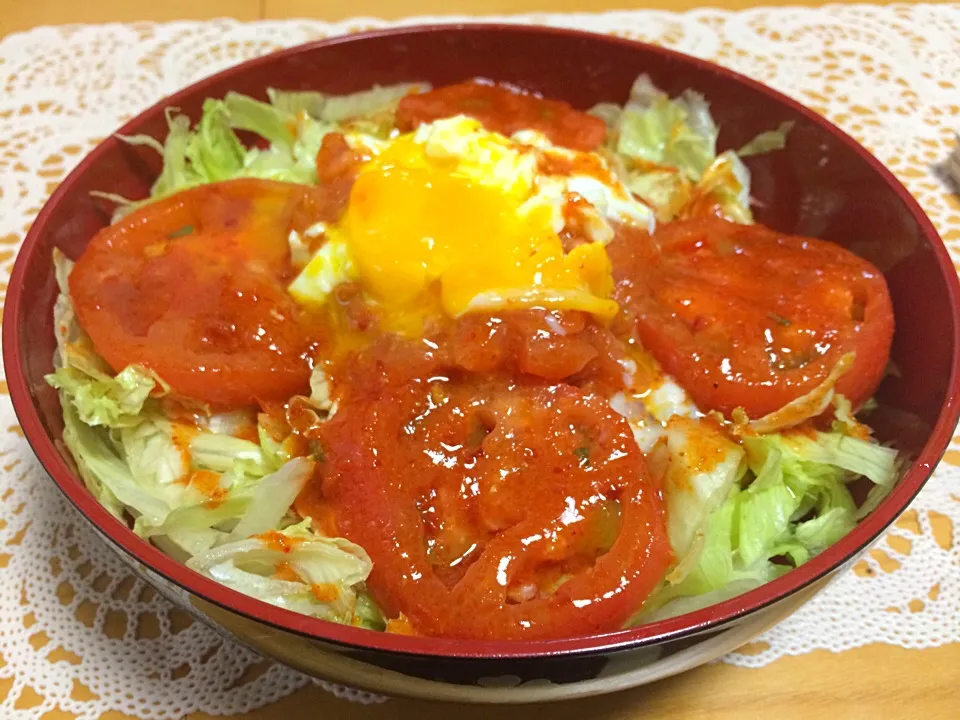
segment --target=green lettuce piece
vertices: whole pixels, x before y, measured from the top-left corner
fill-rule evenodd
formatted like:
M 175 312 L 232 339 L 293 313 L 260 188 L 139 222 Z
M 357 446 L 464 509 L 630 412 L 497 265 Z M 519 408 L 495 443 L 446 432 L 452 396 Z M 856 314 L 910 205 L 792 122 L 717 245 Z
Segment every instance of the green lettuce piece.
M 204 497 L 194 494 L 190 500 L 170 507 L 165 515 L 160 519 L 139 516 L 134 523 L 134 531 L 139 537 L 148 538 L 163 536 L 176 538 L 180 532 L 192 533 L 205 531 L 218 530 L 222 533 L 221 539 L 226 539 L 229 533 L 217 527 L 236 520 L 248 511 L 250 506 L 252 491 L 235 490 L 227 493 L 226 499 L 216 503 L 211 503 Z
M 608 103 L 602 103 L 591 109 L 591 113 L 604 119 L 610 129 L 608 145 L 625 163 L 626 170 L 620 173 L 627 187 L 656 210 L 660 221 L 669 221 L 693 198 L 698 198 L 698 206 L 708 201 L 711 208 L 734 222 L 752 223 L 749 205 L 750 175 L 740 158 L 782 149 L 793 123 L 783 123 L 775 130 L 761 133 L 738 151 L 717 152 L 718 128 L 705 99 L 698 93 L 688 90 L 673 98 L 655 86 L 647 75 L 640 75 L 632 87 L 629 100 L 622 109 Z
M 305 184 L 316 184 L 315 160 L 324 136 L 331 131 L 346 128 L 383 136 L 392 130 L 396 103 L 409 92 L 430 87 L 422 84 L 399 84 L 342 96 L 333 96 L 315 92 L 268 90 L 269 103 L 233 91 L 220 100 L 209 98 L 204 103 L 200 120 L 193 129 L 189 119 L 174 108 L 167 109 L 168 134 L 163 144 L 151 136 L 117 136 L 123 141 L 156 149 L 163 156 L 163 168 L 151 190 L 151 199 L 157 199 L 197 185 L 244 177 L 250 177 Z M 268 148 L 245 147 L 236 134 L 237 130 L 252 132 L 269 142 Z M 117 215 L 123 214 L 143 203 L 100 193 L 101 197 L 119 202 Z
M 400 99 L 414 92 L 424 92 L 430 89 L 429 83 L 402 83 L 388 86 L 376 85 L 368 90 L 337 96 L 314 91 L 284 91 L 271 88 L 267 92 L 271 104 L 294 115 L 303 111 L 315 119 L 331 123 L 341 123 L 366 116 L 374 116 L 387 112 L 392 113 Z
M 785 121 L 779 125 L 777 129 L 769 131 L 762 132 L 755 137 L 739 149 L 736 153 L 741 158 L 759 154 L 763 154 L 782 149 L 786 146 L 787 136 L 792 129 L 795 123 L 792 121 Z
M 218 472 L 236 471 L 246 476 L 261 477 L 268 471 L 261 448 L 254 442 L 224 434 L 202 432 L 194 435 L 190 440 L 189 449 L 194 465 L 200 468 Z
M 829 432 L 768 434 L 741 438 L 748 474 L 741 483 L 731 484 L 721 505 L 710 512 L 701 543 L 687 556 L 678 556 L 678 563 L 659 590 L 647 602 L 634 622 L 645 622 L 682 613 L 720 601 L 755 587 L 812 558 L 853 530 L 857 521 L 885 495 L 897 480 L 900 463 L 895 450 L 836 430 Z M 847 485 L 858 477 L 866 477 L 875 483 L 864 506 L 858 509 Z M 669 482 L 664 486 L 669 515 L 671 494 Z
M 187 489 L 181 485 L 164 485 L 138 482 L 121 450 L 111 442 L 109 434 L 101 428 L 91 426 L 82 421 L 71 404 L 64 402 L 64 441 L 91 490 L 100 497 L 105 487 L 121 506 L 130 510 L 147 522 L 157 524 L 163 522 L 178 499 Z M 115 503 L 106 503 L 112 512 L 118 509 Z M 114 512 L 119 517 L 122 513 Z
M 287 462 L 275 472 L 260 479 L 253 488 L 250 505 L 233 530 L 231 536 L 236 540 L 263 533 L 278 527 L 309 478 L 315 464 L 307 458 L 298 457 Z
M 670 169 L 655 169 L 641 172 L 628 172 L 624 181 L 628 189 L 659 212 L 666 211 L 672 205 L 679 194 L 684 193 L 688 184 L 684 177 L 677 171 Z
M 743 442 L 751 468 L 756 474 L 756 479 L 743 493 L 748 500 L 741 505 L 738 548 L 742 558 L 747 563 L 766 554 L 782 554 L 783 548 L 793 548 L 791 555 L 805 559 L 818 553 L 852 530 L 860 514 L 846 484 L 859 477 L 867 477 L 879 488 L 889 490 L 897 480 L 898 468 L 897 452 L 880 444 L 835 432 L 775 434 L 744 438 Z
M 280 110 L 287 113 L 291 116 L 295 116 L 301 112 L 305 113 L 315 119 L 320 119 L 323 108 L 326 101 L 326 94 L 316 91 L 286 91 L 268 87 L 267 92 L 270 104 Z
M 614 103 L 599 103 L 589 109 L 587 113 L 603 120 L 607 126 L 609 130 L 617 131 L 619 124 L 621 115 L 623 111 L 622 107 Z
M 892 486 L 897 478 L 897 451 L 871 441 L 849 436 L 839 432 L 817 432 L 812 435 L 800 434 L 762 436 L 746 439 L 745 444 L 754 455 L 762 454 L 766 448 L 776 446 L 793 462 L 810 465 L 822 465 L 857 476 L 867 476 L 875 485 Z
M 114 433 L 115 443 L 121 451 L 135 480 L 142 485 L 151 485 L 168 486 L 186 479 L 191 469 L 191 458 L 180 443 L 176 442 L 174 425 L 160 415 L 150 414 L 139 418 L 136 425 L 125 427 Z
M 258 437 L 263 460 L 266 466 L 272 470 L 274 470 L 292 458 L 285 448 L 283 442 L 276 441 L 262 423 L 258 423 Z
M 771 549 L 788 536 L 791 518 L 800 506 L 801 500 L 784 481 L 782 455 L 777 449 L 771 449 L 755 479 L 742 495 L 738 508 L 738 537 L 737 546 L 740 558 L 745 565 L 751 565 L 761 559 L 766 559 Z
M 690 180 L 697 181 L 716 156 L 716 142 L 718 130 L 710 115 L 707 103 L 699 94 L 689 91 L 672 100 L 664 93 L 653 88 L 648 77 L 641 76 L 635 85 L 628 103 L 619 119 L 619 137 L 616 149 L 618 153 L 655 165 L 679 168 Z
M 172 108 L 167 111 L 168 133 L 162 146 L 163 168 L 151 191 L 151 199 L 157 199 L 198 185 L 244 177 L 252 177 L 300 183 L 316 183 L 316 175 L 313 163 L 323 137 L 331 126 L 321 124 L 304 114 L 296 115 L 285 110 L 237 93 L 229 93 L 223 100 L 206 99 L 200 121 L 192 129 L 189 119 Z M 245 148 L 234 130 L 246 130 L 261 136 L 271 143 L 268 149 Z M 157 148 L 157 140 L 145 136 L 121 138 L 127 142 Z M 132 209 L 128 204 L 123 211 Z
M 61 398 L 73 406 L 81 421 L 91 426 L 121 427 L 136 423 L 145 403 L 157 384 L 152 375 L 137 366 L 129 366 L 115 376 L 88 374 L 75 366 L 59 368 L 45 378 L 51 386 L 61 391 Z
M 366 629 L 377 631 L 385 631 L 386 627 L 386 620 L 382 611 L 367 591 L 358 591 L 357 596 L 353 624 L 357 625 Z
M 162 147 L 163 166 L 160 174 L 151 189 L 151 198 L 159 198 L 200 183 L 201 181 L 188 165 L 187 150 L 191 140 L 190 120 L 185 116 L 176 114 L 177 108 L 166 108 L 166 116 L 168 133 Z
M 358 593 L 372 568 L 372 563 L 362 548 L 346 540 L 321 537 L 310 533 L 305 523 L 279 531 L 291 541 L 285 549 L 279 549 L 259 536 L 224 544 L 187 560 L 188 567 L 238 591 L 274 605 L 331 621 L 347 624 L 354 623 L 357 617 Z M 298 580 L 275 576 L 280 568 L 291 570 Z M 372 615 L 371 606 L 364 600 L 363 614 L 368 618 Z
M 222 105 L 227 120 L 231 128 L 252 132 L 267 140 L 273 145 L 288 148 L 292 146 L 296 140 L 296 114 L 272 104 L 262 102 L 241 94 L 230 92 L 223 98 Z
M 226 435 L 199 432 L 190 443 L 190 457 L 193 468 L 221 472 L 220 485 L 225 494 L 214 503 L 196 493 L 183 498 L 158 522 L 149 518 L 137 518 L 134 529 L 141 537 L 167 536 L 175 540 L 179 533 L 187 532 L 190 542 L 198 541 L 196 536 L 188 534 L 209 530 L 218 531 L 211 544 L 246 537 L 278 528 L 309 477 L 313 467 L 313 462 L 305 458 L 295 458 L 281 465 L 271 473 L 264 462 L 260 449 L 253 443 Z M 198 542 L 207 542 L 207 536 Z
M 837 542 L 856 525 L 854 513 L 849 507 L 835 506 L 828 509 L 817 517 L 797 524 L 794 529 L 795 537 L 799 544 L 816 554 Z
M 393 113 L 397 103 L 405 96 L 414 92 L 421 92 L 431 89 L 426 83 L 406 83 L 387 86 L 376 85 L 371 89 L 340 96 L 327 96 L 318 119 L 328 122 L 341 123 L 360 118 L 388 114 L 392 125 Z
M 242 168 L 245 155 L 245 149 L 232 128 L 236 126 L 234 117 L 226 101 L 208 99 L 204 101 L 202 117 L 195 131 L 191 134 L 185 150 L 190 169 L 196 177 L 198 183 L 207 183 L 223 181 L 236 177 Z
M 742 492 L 738 486 L 733 486 L 720 506 L 710 516 L 703 543 L 695 563 L 680 583 L 666 583 L 648 599 L 639 613 L 629 624 L 638 624 L 676 616 L 720 602 L 760 586 L 786 572 L 789 568 L 771 563 L 765 558 L 751 565 L 745 564 L 737 551 L 738 534 L 737 529 Z
M 106 434 L 82 422 L 71 403 L 63 403 L 63 417 L 64 421 L 63 440 L 73 459 L 79 474 L 87 487 L 97 500 L 115 517 L 122 518 L 125 510 L 125 501 L 140 499 L 123 491 L 133 481 L 129 469 L 109 442 Z M 150 507 L 158 516 L 164 509 L 152 506 L 150 498 L 145 498 Z M 117 495 L 118 490 L 123 500 Z
M 678 561 L 677 567 L 668 577 L 668 582 L 677 582 L 695 562 L 702 545 L 706 526 L 712 513 L 724 502 L 730 491 L 742 476 L 743 449 L 729 438 L 719 429 L 688 418 L 674 417 L 665 426 L 669 463 L 664 485 L 668 534 L 674 554 Z

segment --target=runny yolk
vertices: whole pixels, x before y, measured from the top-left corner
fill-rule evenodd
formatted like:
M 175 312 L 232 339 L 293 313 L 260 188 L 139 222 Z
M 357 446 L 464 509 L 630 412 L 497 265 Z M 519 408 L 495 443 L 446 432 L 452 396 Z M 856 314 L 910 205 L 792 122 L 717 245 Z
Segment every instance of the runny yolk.
M 609 297 L 612 287 L 610 262 L 602 245 L 584 244 L 565 254 L 561 240 L 552 227 L 548 207 L 521 207 L 529 192 L 477 180 L 457 171 L 448 158 L 428 158 L 423 147 L 410 136 L 398 139 L 385 152 L 364 167 L 354 185 L 344 220 L 335 231 L 346 241 L 364 287 L 379 303 L 396 308 L 422 307 L 425 291 L 438 283 L 441 307 L 448 316 L 456 317 L 468 311 L 497 308 L 544 306 L 549 308 L 583 310 L 607 319 L 614 315 L 618 307 Z

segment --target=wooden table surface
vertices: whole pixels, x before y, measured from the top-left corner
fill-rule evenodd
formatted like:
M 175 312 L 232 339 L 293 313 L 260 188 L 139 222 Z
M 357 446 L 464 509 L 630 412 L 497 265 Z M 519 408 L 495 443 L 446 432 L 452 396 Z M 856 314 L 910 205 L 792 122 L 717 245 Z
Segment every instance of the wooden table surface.
M 960 644 L 918 652 L 878 644 L 839 654 L 820 651 L 781 660 L 757 670 L 716 663 L 654 685 L 610 696 L 552 705 L 548 709 L 551 720 L 637 720 L 667 716 L 708 720 L 795 719 L 829 716 L 832 720 L 863 718 L 872 720 L 960 718 Z M 299 0 L 163 0 L 152 4 L 127 0 L 0 0 L 0 36 L 43 24 L 234 17 L 238 19 L 305 17 L 334 20 L 363 15 L 387 18 L 426 14 L 489 14 L 543 11 L 593 11 L 639 7 L 681 10 L 704 4 L 695 0 L 647 0 L 642 4 L 613 0 Z M 395 699 L 381 706 L 365 707 L 341 701 L 318 689 L 304 689 L 277 703 L 230 720 L 294 720 L 305 717 L 338 720 L 485 720 L 492 715 L 501 720 L 525 720 L 531 713 L 530 707 L 484 708 Z M 735 9 L 758 5 L 820 5 L 812 0 L 711 0 L 710 6 Z M 74 716 L 57 712 L 43 716 L 45 720 L 70 720 Z M 101 720 L 135 720 L 119 713 L 106 713 Z M 196 713 L 185 720 L 206 720 L 212 716 Z M 960 465 L 960 457 L 947 459 Z

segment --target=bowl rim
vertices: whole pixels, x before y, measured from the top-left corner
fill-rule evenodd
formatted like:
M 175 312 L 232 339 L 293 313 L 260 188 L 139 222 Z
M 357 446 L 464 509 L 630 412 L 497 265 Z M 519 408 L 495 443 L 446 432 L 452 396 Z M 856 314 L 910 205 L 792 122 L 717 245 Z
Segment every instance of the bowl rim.
M 784 94 L 725 67 L 666 48 L 619 37 L 573 29 L 500 22 L 459 22 L 398 26 L 326 38 L 271 53 L 222 70 L 164 98 L 123 125 L 89 153 L 60 184 L 39 213 L 22 244 L 12 272 L 3 314 L 2 345 L 10 397 L 27 441 L 43 467 L 70 502 L 117 549 L 190 594 L 258 622 L 314 640 L 332 643 L 353 649 L 429 658 L 496 660 L 594 654 L 650 646 L 715 629 L 776 603 L 851 562 L 895 520 L 921 489 L 948 446 L 960 415 L 960 283 L 951 258 L 936 230 L 913 196 L 877 158 L 834 124 Z M 535 641 L 486 641 L 410 636 L 371 631 L 333 623 L 279 608 L 226 587 L 191 570 L 139 536 L 100 505 L 60 455 L 39 419 L 21 364 L 21 315 L 27 259 L 40 242 L 55 207 L 71 192 L 81 176 L 109 150 L 116 134 L 129 134 L 145 119 L 238 73 L 296 55 L 339 44 L 383 38 L 419 36 L 434 33 L 486 33 L 490 31 L 591 41 L 646 50 L 746 85 L 813 122 L 855 153 L 892 188 L 919 226 L 938 262 L 951 302 L 954 346 L 946 398 L 930 437 L 910 469 L 879 506 L 838 542 L 805 564 L 756 589 L 698 611 L 625 630 L 582 637 Z

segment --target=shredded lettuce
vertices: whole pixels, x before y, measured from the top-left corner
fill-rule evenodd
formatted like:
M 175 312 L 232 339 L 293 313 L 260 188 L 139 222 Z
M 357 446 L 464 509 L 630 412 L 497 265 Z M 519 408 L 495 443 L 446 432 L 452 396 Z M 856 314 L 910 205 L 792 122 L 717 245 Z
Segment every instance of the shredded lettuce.
M 293 117 L 302 112 L 315 119 L 321 119 L 321 114 L 326 98 L 325 94 L 315 91 L 284 91 L 273 88 L 268 88 L 267 93 L 270 104 Z
M 744 563 L 738 552 L 738 538 L 737 527 L 742 492 L 738 486 L 733 486 L 720 506 L 710 515 L 702 545 L 691 568 L 679 583 L 666 582 L 650 597 L 630 624 L 640 624 L 678 615 L 717 603 L 757 587 L 787 571 L 788 567 L 776 565 L 764 559 L 751 565 Z
M 664 494 L 667 512 L 668 533 L 673 551 L 679 562 L 668 578 L 669 582 L 678 583 L 694 564 L 703 545 L 706 528 L 710 516 L 724 501 L 730 490 L 742 475 L 743 449 L 723 433 L 719 427 L 686 417 L 673 416 L 666 425 L 668 464 L 664 485 Z
M 736 153 L 740 158 L 766 153 L 782 149 L 786 146 L 786 140 L 789 133 L 795 124 L 791 121 L 785 121 L 779 125 L 777 129 L 769 131 L 762 132 L 755 137 L 739 149 Z
M 313 91 L 282 91 L 269 88 L 267 92 L 272 105 L 294 114 L 303 111 L 315 119 L 331 123 L 341 123 L 361 118 L 366 118 L 394 111 L 399 100 L 411 93 L 424 92 L 430 89 L 429 83 L 402 83 L 389 86 L 376 85 L 367 90 L 340 96 Z
M 634 622 L 645 622 L 690 611 L 717 602 L 760 585 L 817 555 L 848 533 L 865 514 L 874 508 L 893 486 L 899 474 L 900 461 L 895 450 L 845 432 L 842 427 L 829 432 L 799 431 L 740 437 L 747 473 L 737 482 L 721 484 L 727 489 L 721 503 L 713 503 L 699 543 L 677 546 L 675 533 L 670 535 L 678 561 L 660 589 L 647 602 Z M 858 508 L 847 484 L 863 476 L 875 484 L 863 506 Z M 676 491 L 669 482 L 665 483 L 665 497 L 669 508 L 676 508 Z
M 751 223 L 750 200 L 750 175 L 741 158 L 782 149 L 793 123 L 783 122 L 777 129 L 761 133 L 737 151 L 717 152 L 718 127 L 703 96 L 689 89 L 673 99 L 655 86 L 648 75 L 640 75 L 632 86 L 629 100 L 622 109 L 609 103 L 598 104 L 590 112 L 604 120 L 610 129 L 609 149 L 626 160 L 623 181 L 630 190 L 654 208 L 660 221 L 704 214 L 719 214 L 735 222 Z
M 359 609 L 362 615 L 358 615 L 358 587 L 367 579 L 373 564 L 362 548 L 346 540 L 316 536 L 306 529 L 308 521 L 273 533 L 284 539 L 282 545 L 269 536 L 258 536 L 225 544 L 193 557 L 186 562 L 189 567 L 229 587 L 277 606 L 340 623 L 374 623 L 376 618 L 375 607 L 366 597 Z
M 152 148 L 162 155 L 164 168 L 151 189 L 151 199 L 157 199 L 194 186 L 243 177 L 251 177 L 306 184 L 317 183 L 315 160 L 325 134 L 346 128 L 383 136 L 392 129 L 396 102 L 408 93 L 430 88 L 421 83 L 387 86 L 343 96 L 336 96 L 313 92 L 268 90 L 269 102 L 262 102 L 248 96 L 232 92 L 221 99 L 206 99 L 200 121 L 192 129 L 189 119 L 174 108 L 167 108 L 168 135 L 163 143 L 150 136 L 118 136 L 123 142 Z M 245 147 L 235 131 L 251 132 L 268 142 L 268 148 Z M 128 212 L 143 201 L 132 202 L 122 198 L 110 198 L 120 202 L 120 213 Z
M 296 141 L 296 114 L 272 104 L 262 102 L 241 94 L 230 92 L 223 98 L 222 107 L 231 128 L 252 132 L 269 141 L 271 145 L 290 148 Z M 208 114 L 204 111 L 204 118 Z
M 168 129 L 168 133 L 163 145 L 162 159 L 163 165 L 161 172 L 151 189 L 151 197 L 156 198 L 168 195 L 191 186 L 199 181 L 194 179 L 194 175 L 187 166 L 187 149 L 191 139 L 190 121 L 188 117 L 176 114 L 177 108 L 168 107 L 165 112 Z M 138 138 L 131 138 L 128 142 Z
M 251 413 L 234 413 L 210 417 L 205 428 L 183 425 L 167 417 L 152 394 L 168 390 L 160 380 L 141 368 L 129 367 L 115 374 L 95 352 L 89 338 L 77 324 L 69 294 L 70 261 L 57 251 L 54 255 L 56 274 L 61 291 L 55 306 L 58 342 L 54 371 L 46 380 L 59 391 L 64 419 L 63 440 L 88 488 L 108 511 L 120 519 L 134 518 L 133 531 L 199 571 L 251 596 L 325 619 L 383 630 L 383 617 L 362 586 L 372 566 L 364 551 L 346 540 L 319 536 L 310 529 L 310 519 L 289 526 L 292 505 L 313 471 L 314 461 L 284 453 L 279 442 L 269 448 L 228 434 L 250 421 Z M 258 535 L 280 532 L 292 541 L 290 554 L 271 549 Z M 270 438 L 260 424 L 261 438 Z M 284 577 L 273 577 L 282 569 Z
M 381 609 L 373 599 L 368 592 L 360 590 L 357 594 L 356 605 L 352 624 L 368 629 L 376 631 L 386 631 L 386 620 Z
M 748 225 L 754 221 L 750 209 L 750 173 L 737 155 L 729 150 L 718 156 L 708 167 L 691 192 L 690 204 L 692 214 L 719 214 L 731 221 Z
M 239 539 L 266 532 L 278 527 L 309 478 L 314 465 L 311 460 L 300 457 L 288 461 L 275 472 L 263 478 L 255 485 L 248 510 L 233 529 L 231 537 Z
M 139 415 L 156 384 L 152 376 L 137 366 L 129 366 L 115 376 L 88 373 L 73 365 L 59 368 L 46 377 L 47 383 L 61 391 L 61 396 L 73 405 L 81 421 L 92 426 L 120 427 L 137 423 Z
M 254 442 L 228 435 L 205 432 L 201 432 L 190 437 L 189 450 L 194 463 L 200 467 L 219 472 L 225 472 L 232 469 L 248 476 L 261 477 L 267 471 L 261 448 Z
M 697 181 L 716 156 L 716 142 L 718 130 L 710 114 L 708 105 L 701 95 L 689 90 L 673 100 L 653 85 L 648 75 L 642 75 L 634 82 L 629 100 L 619 118 L 619 135 L 615 151 L 625 156 L 643 161 L 650 165 L 677 168 L 690 180 Z

